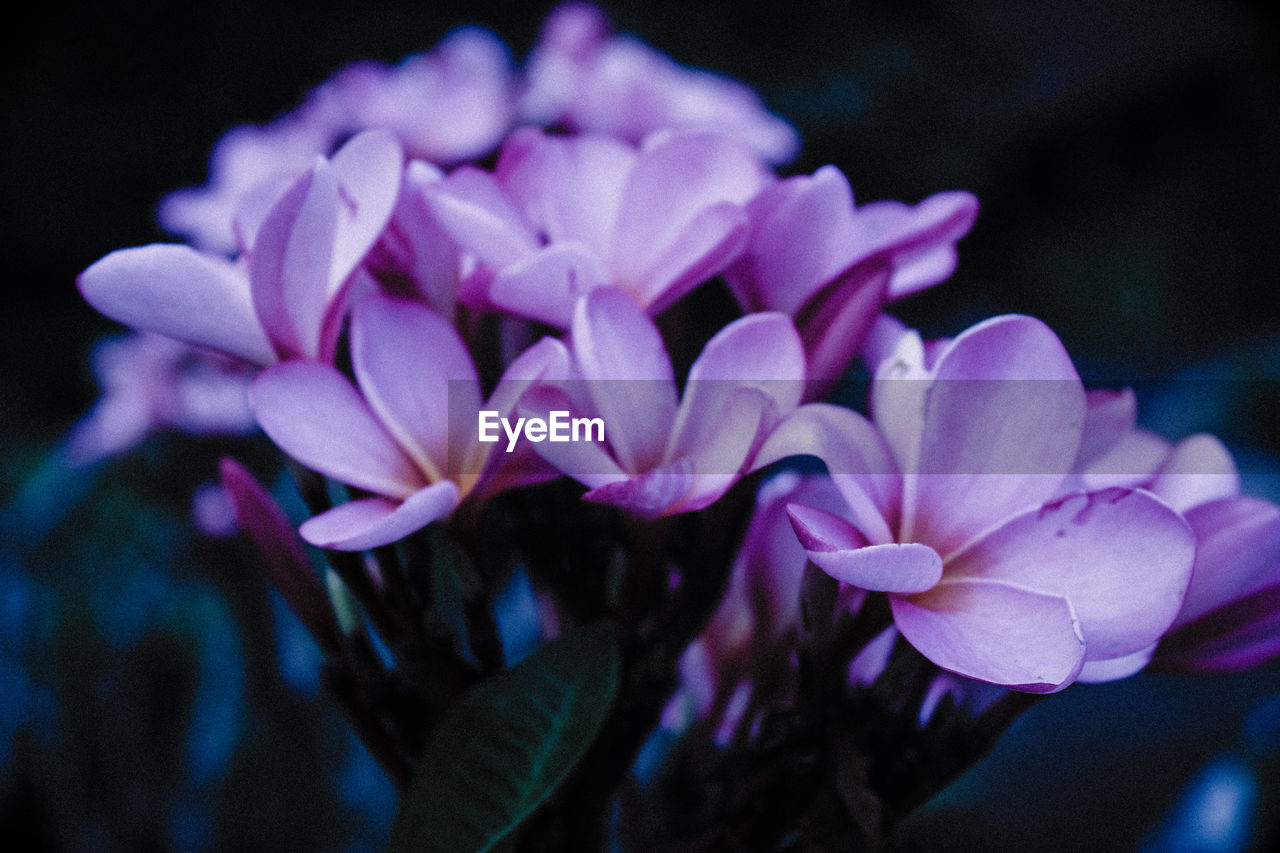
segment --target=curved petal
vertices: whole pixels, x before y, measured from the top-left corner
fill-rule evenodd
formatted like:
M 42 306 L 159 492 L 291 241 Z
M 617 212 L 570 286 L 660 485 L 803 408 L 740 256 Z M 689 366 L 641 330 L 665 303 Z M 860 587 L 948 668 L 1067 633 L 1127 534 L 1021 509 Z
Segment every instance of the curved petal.
M 575 305 L 580 297 L 607 283 L 607 275 L 598 258 L 580 243 L 562 242 L 544 247 L 525 258 L 504 267 L 496 273 L 489 287 L 489 298 L 497 307 L 521 316 L 540 321 L 558 329 L 567 329 L 571 324 Z
M 609 454 L 604 446 L 594 441 L 556 442 L 544 440 L 533 445 L 535 453 L 562 473 L 593 489 L 626 480 L 628 475 Z M 549 423 L 552 411 L 564 411 L 572 418 L 580 417 L 580 413 L 563 389 L 552 386 L 540 386 L 527 391 L 518 401 L 517 409 L 521 417 L 538 417 Z M 507 436 L 501 436 L 502 450 L 506 450 Z M 610 438 L 606 421 L 606 441 Z M 500 452 L 495 448 L 493 454 Z
M 636 278 L 618 277 L 618 282 L 629 286 L 650 314 L 656 315 L 698 286 L 723 270 L 739 255 L 744 244 L 747 228 L 746 216 L 739 206 L 729 203 L 719 203 L 704 210 L 695 216 L 668 247 Z
M 786 509 L 792 526 L 810 561 L 837 580 L 866 590 L 905 594 L 924 592 L 938 583 L 943 573 L 943 563 L 938 554 L 929 547 L 917 543 L 870 545 L 852 525 L 837 516 L 818 509 L 791 503 Z
M 694 454 L 723 430 L 725 422 L 716 416 L 730 395 L 743 388 L 754 388 L 769 396 L 778 415 L 787 415 L 799 405 L 804 389 L 804 354 L 800 339 L 789 318 L 782 314 L 769 312 L 748 315 L 732 322 L 711 338 L 690 370 L 673 430 L 672 457 Z
M 1245 496 L 1225 498 L 1196 507 L 1186 513 L 1186 519 L 1197 536 L 1198 544 L 1193 573 L 1177 621 L 1178 625 L 1186 624 L 1223 604 L 1265 586 L 1280 582 L 1280 508 L 1265 501 Z
M 695 473 L 695 482 L 680 504 L 679 511 L 692 511 L 706 507 L 723 495 L 741 476 L 761 442 L 765 431 L 778 421 L 774 400 L 756 387 L 739 387 L 731 392 L 717 411 L 707 413 L 709 422 L 716 425 L 716 429 L 704 436 L 702 442 L 691 447 L 687 457 Z
M 655 325 L 625 293 L 612 288 L 601 288 L 578 303 L 573 324 L 572 345 L 576 361 L 598 413 L 604 420 L 610 443 L 622 468 L 631 473 L 647 471 L 661 464 L 676 411 L 676 396 L 673 370 L 662 339 Z
M 809 393 L 809 399 L 817 397 L 839 380 L 862 347 L 878 315 L 884 300 L 891 269 L 887 263 L 874 258 L 841 274 L 804 304 L 796 316 L 796 323 L 804 340 Z
M 304 465 L 344 483 L 398 499 L 406 498 L 426 484 L 421 473 L 380 423 L 358 391 L 339 371 L 327 365 L 297 361 L 278 365 L 261 373 L 250 388 L 250 402 L 261 426 L 276 444 Z
M 1074 494 L 1011 518 L 946 559 L 948 578 L 978 578 L 1002 580 L 1069 599 L 1077 613 L 1090 660 L 1102 660 L 1126 656 L 1154 644 L 1169 627 L 1181 608 L 1197 546 L 1191 528 L 1179 515 L 1147 492 L 1112 489 L 1097 492 Z
M 1258 666 L 1280 657 L 1280 585 L 1268 587 L 1210 612 L 1172 632 L 1160 645 L 1154 663 L 1163 669 L 1196 672 L 1234 672 Z
M 744 205 L 769 182 L 768 174 L 757 158 L 746 149 L 719 135 L 707 133 L 670 134 L 645 147 L 639 156 L 626 184 L 614 234 L 609 266 L 619 282 L 634 283 L 645 281 L 648 274 L 679 240 L 682 234 L 702 211 L 722 202 Z
M 779 423 L 758 452 L 752 468 L 757 469 L 792 456 L 814 456 L 821 460 L 849 507 L 853 524 L 872 544 L 884 544 L 894 540 L 889 524 L 896 519 L 900 482 L 891 454 L 883 439 L 872 424 L 856 412 L 832 404 L 815 403 L 802 406 Z
M 351 138 L 329 160 L 338 184 L 340 197 L 339 218 L 335 235 L 329 279 L 329 293 L 335 293 L 376 242 L 390 219 L 399 195 L 404 167 L 404 153 L 396 136 L 387 129 L 367 130 Z
M 940 356 L 925 395 L 917 467 L 902 460 L 904 501 L 900 539 L 926 542 L 944 554 L 1003 518 L 1052 498 L 1072 468 L 1078 452 L 1085 411 L 1084 388 L 1065 350 L 1055 334 L 1040 321 L 1022 315 L 989 319 L 963 332 Z
M 1136 394 L 1130 387 L 1119 390 L 1096 389 L 1086 391 L 1086 412 L 1077 464 L 1081 469 L 1111 449 L 1133 430 L 1136 424 L 1137 406 Z
M 607 259 L 626 180 L 638 157 L 635 149 L 613 138 L 588 134 L 572 137 L 553 137 L 536 128 L 520 128 L 512 133 L 504 144 L 495 172 L 498 181 L 509 193 L 526 219 L 552 243 L 568 241 L 580 244 L 601 261 Z
M 1184 512 L 1200 504 L 1238 494 L 1240 486 L 1239 474 L 1230 451 L 1216 437 L 1206 434 L 1198 434 L 1189 437 L 1176 444 L 1148 488 L 1175 509 Z
M 249 261 L 249 276 L 254 307 L 280 358 L 300 357 L 316 358 L 320 356 L 322 331 L 331 295 L 329 279 L 338 219 L 339 191 L 337 179 L 327 162 L 321 158 L 313 168 L 298 178 L 273 206 L 259 229 Z
M 1103 683 L 1128 678 L 1145 668 L 1150 663 L 1157 647 L 1153 645 L 1122 657 L 1100 660 L 1090 660 L 1086 661 L 1077 680 L 1084 683 Z
M 107 317 L 137 329 L 157 333 L 199 346 L 204 346 L 263 365 L 276 361 L 275 353 L 254 312 L 247 278 L 242 271 L 224 260 L 203 254 L 183 245 L 155 244 L 111 252 L 88 268 L 77 278 L 77 285 L 87 302 Z
M 310 519 L 300 526 L 299 531 L 303 538 L 317 547 L 348 551 L 364 550 L 390 544 L 448 515 L 456 507 L 459 497 L 456 485 L 450 481 L 441 481 L 419 490 L 398 504 L 382 498 L 371 498 L 349 501 Z
M 517 261 L 538 248 L 537 242 L 511 201 L 490 173 L 471 166 L 461 166 L 453 171 L 441 183 L 424 186 L 424 199 L 438 225 L 465 251 L 474 255 L 483 263 L 497 269 Z
M 462 458 L 472 445 L 477 411 L 482 401 L 479 380 L 468 350 L 450 322 L 419 303 L 375 295 L 362 299 L 354 308 L 351 329 L 352 365 L 363 395 L 388 431 L 432 479 L 440 479 L 452 468 L 460 467 Z
M 940 667 L 963 676 L 1028 692 L 1042 693 L 1055 692 L 1070 684 L 1078 675 L 1085 660 L 1085 645 L 1072 604 L 1064 597 L 1033 591 L 1005 581 L 975 578 L 947 579 L 926 592 L 912 597 L 889 596 L 896 628 L 916 649 Z
M 643 518 L 655 518 L 674 512 L 681 512 L 679 505 L 694 483 L 694 474 L 689 460 L 683 459 L 673 464 L 633 476 L 627 479 L 595 488 L 583 495 L 584 500 L 615 506 Z

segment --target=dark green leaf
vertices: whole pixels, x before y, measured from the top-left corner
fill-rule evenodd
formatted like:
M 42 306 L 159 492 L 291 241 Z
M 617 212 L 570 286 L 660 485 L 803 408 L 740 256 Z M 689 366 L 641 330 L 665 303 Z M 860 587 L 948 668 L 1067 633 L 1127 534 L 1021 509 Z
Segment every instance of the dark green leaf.
M 492 676 L 470 692 L 444 716 L 423 750 L 393 827 L 390 853 L 437 851 L 448 853 L 483 853 L 509 835 L 554 789 L 579 760 L 603 724 L 618 688 L 618 656 L 612 625 L 598 622 L 541 647 L 518 665 Z

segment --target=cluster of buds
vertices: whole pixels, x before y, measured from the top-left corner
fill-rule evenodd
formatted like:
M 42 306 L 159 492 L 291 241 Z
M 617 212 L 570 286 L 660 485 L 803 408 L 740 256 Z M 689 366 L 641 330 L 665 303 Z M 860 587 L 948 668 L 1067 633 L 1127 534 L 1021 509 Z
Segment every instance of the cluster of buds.
M 848 179 L 835 165 L 787 178 L 775 171 L 798 153 L 798 136 L 741 83 L 681 67 L 636 40 L 612 34 L 598 9 L 576 4 L 555 10 L 522 70 L 493 35 L 469 28 L 393 68 L 367 63 L 343 70 L 272 125 L 233 129 L 216 147 L 209 183 L 166 198 L 160 221 L 190 242 L 117 250 L 85 270 L 78 285 L 94 308 L 142 333 L 179 341 L 243 382 L 255 422 L 287 456 L 313 512 L 297 532 L 329 557 L 327 587 L 269 495 L 234 461 L 224 464 L 224 483 L 271 576 L 331 657 L 331 685 L 385 766 L 401 781 L 441 713 L 513 656 L 502 640 L 523 620 L 543 642 L 600 617 L 612 621 L 624 672 L 610 737 L 618 768 L 603 791 L 643 815 L 676 783 L 639 785 L 634 757 L 646 739 L 666 731 L 684 744 L 663 757 L 719 780 L 688 818 L 661 825 L 703 835 L 716 820 L 741 828 L 768 787 L 750 787 L 767 770 L 784 783 L 806 773 L 832 782 L 860 831 L 931 794 L 956 773 L 955 738 L 938 740 L 932 764 L 861 760 L 890 750 L 867 717 L 894 719 L 920 738 L 961 717 L 996 733 L 1013 697 L 1125 677 L 1149 666 L 1208 672 L 1256 665 L 1280 653 L 1280 508 L 1243 495 L 1230 453 L 1208 435 L 1172 444 L 1137 427 L 1132 391 L 1088 391 L 1055 333 L 1030 316 L 992 317 L 946 340 L 924 340 L 882 308 L 950 277 L 978 204 L 968 192 L 942 192 L 917 203 L 855 203 Z M 867 415 L 823 400 L 854 365 L 870 376 Z M 871 819 L 850 786 L 873 792 L 891 811 Z M 448 563 L 458 592 L 449 600 L 439 567 Z M 390 650 L 390 661 L 366 638 L 362 619 Z M 508 598 L 513 574 L 526 579 L 516 606 Z

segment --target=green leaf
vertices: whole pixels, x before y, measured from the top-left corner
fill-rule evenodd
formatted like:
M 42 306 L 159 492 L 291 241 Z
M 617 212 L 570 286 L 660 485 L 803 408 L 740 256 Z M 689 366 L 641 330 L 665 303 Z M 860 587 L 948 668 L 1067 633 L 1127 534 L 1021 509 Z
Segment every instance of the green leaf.
M 492 849 L 536 809 L 577 763 L 602 726 L 613 703 L 619 680 L 618 652 L 611 624 L 598 622 L 545 645 L 516 666 L 493 675 L 472 690 L 445 714 L 423 750 L 393 826 L 389 853 L 440 851 L 444 853 L 479 853 Z

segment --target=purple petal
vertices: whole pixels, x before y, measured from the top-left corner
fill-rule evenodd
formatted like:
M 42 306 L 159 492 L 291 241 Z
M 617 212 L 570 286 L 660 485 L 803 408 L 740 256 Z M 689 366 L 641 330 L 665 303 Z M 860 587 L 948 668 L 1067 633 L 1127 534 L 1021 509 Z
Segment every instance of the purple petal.
M 567 329 L 572 321 L 574 307 L 580 297 L 607 283 L 608 277 L 598 258 L 581 244 L 563 242 L 548 246 L 517 262 L 507 265 L 497 272 L 489 288 L 489 298 L 495 306 L 521 316 L 540 321 L 558 329 Z
M 1067 353 L 1053 332 L 1038 320 L 1018 315 L 990 319 L 963 332 L 940 356 L 925 394 L 918 458 L 898 458 L 904 472 L 904 507 L 900 539 L 927 542 L 944 555 L 1010 514 L 1052 498 L 1071 469 L 1078 451 L 1085 410 L 1084 389 Z
M 1173 622 L 1181 606 L 1195 552 L 1195 537 L 1186 521 L 1161 502 L 1144 491 L 1110 490 L 1069 496 L 1013 517 L 947 559 L 947 578 L 981 578 L 1001 580 L 1069 599 L 1079 617 L 1081 632 L 1087 644 L 1089 661 L 1123 657 L 1154 644 Z
M 320 358 L 321 337 L 330 300 L 329 277 L 338 218 L 339 193 L 337 179 L 328 164 L 322 160 L 302 176 L 281 196 L 260 227 L 249 263 L 249 275 L 254 307 L 280 358 L 298 357 Z
M 651 469 L 661 464 L 676 411 L 676 395 L 673 371 L 664 344 L 656 327 L 627 294 L 612 288 L 598 289 L 577 304 L 573 326 L 572 345 L 579 371 L 588 382 L 588 389 L 599 415 L 604 419 L 606 431 L 618 462 L 628 472 L 637 473 Z
M 799 404 L 804 388 L 804 352 L 799 338 L 789 318 L 779 313 L 758 313 L 741 318 L 727 325 L 708 342 L 690 370 L 672 433 L 676 437 L 672 444 L 674 457 L 694 454 L 712 442 L 725 425 L 716 415 L 728 398 L 740 388 L 755 388 L 770 397 L 777 413 L 786 416 Z
M 342 374 L 328 365 L 298 361 L 278 365 L 261 373 L 252 386 L 250 396 L 255 415 L 268 436 L 291 456 L 303 464 L 341 482 L 394 498 L 405 499 L 426 484 L 421 472 L 385 430 L 360 394 Z
M 330 295 L 334 294 L 375 243 L 391 217 L 400 189 L 404 158 L 400 144 L 390 130 L 380 129 L 367 131 L 354 137 L 332 156 L 330 163 L 338 184 L 341 202 L 339 220 L 336 231 L 328 280 Z
M 704 508 L 719 498 L 739 479 L 760 445 L 765 433 L 777 420 L 776 403 L 767 394 L 754 387 L 738 387 L 727 396 L 718 410 L 707 410 L 708 420 L 720 427 L 704 437 L 701 442 L 691 446 L 687 457 L 696 475 L 696 481 L 677 509 L 682 512 Z
M 856 528 L 837 516 L 819 509 L 792 504 L 787 509 L 792 526 L 810 561 L 839 581 L 867 590 L 906 594 L 924 592 L 939 582 L 943 572 L 942 560 L 932 548 L 917 543 L 868 545 Z
M 640 155 L 627 183 L 615 230 L 610 263 L 617 282 L 636 285 L 650 280 L 651 273 L 703 211 L 724 201 L 742 206 L 768 183 L 768 175 L 757 159 L 745 149 L 720 136 L 712 134 L 681 134 L 666 137 L 645 148 Z
M 890 272 L 888 264 L 874 260 L 857 266 L 837 278 L 807 301 L 796 316 L 796 322 L 805 344 L 809 399 L 820 397 L 839 379 L 860 350 L 878 315 L 886 293 Z
M 1175 509 L 1184 512 L 1196 506 L 1221 498 L 1234 496 L 1239 493 L 1240 479 L 1233 457 L 1221 441 L 1212 435 L 1198 434 L 1187 438 L 1175 445 L 1156 477 L 1148 488 Z
M 1196 534 L 1198 545 L 1193 573 L 1178 619 L 1179 626 L 1189 622 L 1219 606 L 1265 586 L 1280 583 L 1280 508 L 1265 501 L 1245 496 L 1225 498 L 1196 507 L 1186 513 L 1187 520 Z
M 1084 683 L 1103 683 L 1127 678 L 1142 670 L 1150 663 L 1157 647 L 1153 645 L 1123 657 L 1086 661 L 1077 680 Z
M 1082 468 L 1111 449 L 1133 430 L 1136 424 L 1137 404 L 1136 395 L 1132 389 L 1126 388 L 1118 391 L 1106 390 L 1087 390 L 1086 395 L 1086 411 L 1077 466 Z
M 913 207 L 900 206 L 892 202 L 880 202 L 867 205 L 860 209 L 860 226 L 871 225 L 881 241 L 892 246 L 895 270 L 889 291 L 890 299 L 898 299 L 938 283 L 950 275 L 955 265 L 954 243 L 968 232 L 977 216 L 978 202 L 974 195 L 962 191 L 949 191 L 930 196 Z
M 704 282 L 720 272 L 740 254 L 745 238 L 747 226 L 746 217 L 739 206 L 729 203 L 720 203 L 707 208 L 696 215 L 665 250 L 638 278 L 625 280 L 650 313 L 656 315 Z
M 441 184 L 426 187 L 426 202 L 438 224 L 464 250 L 474 255 L 482 262 L 496 269 L 517 261 L 539 248 L 537 242 L 511 200 L 498 184 L 492 174 L 470 166 L 462 166 L 450 173 Z
M 1055 692 L 1074 681 L 1084 662 L 1085 646 L 1071 602 L 1064 597 L 1030 590 L 1005 581 L 973 578 L 946 579 L 927 592 L 909 597 L 889 596 L 896 627 L 915 648 L 940 667 L 963 676 L 1024 691 L 1039 693 Z
M 583 496 L 585 500 L 614 506 L 643 518 L 654 518 L 679 510 L 678 506 L 694 484 L 694 474 L 689 460 L 682 459 L 672 465 L 659 468 L 617 482 L 594 488 Z
M 86 301 L 104 315 L 137 329 L 159 333 L 198 346 L 205 346 L 262 365 L 273 363 L 276 357 L 253 309 L 247 278 L 232 264 L 179 245 L 157 244 L 112 252 L 85 270 L 76 282 Z
M 298 529 L 305 540 L 319 547 L 348 551 L 364 550 L 392 543 L 448 515 L 456 507 L 459 497 L 457 486 L 452 481 L 441 481 L 423 488 L 399 503 L 380 498 L 368 498 L 349 501 L 308 520 Z
M 861 257 L 852 251 L 853 195 L 846 177 L 835 166 L 823 166 L 812 175 L 787 178 L 763 190 L 748 206 L 751 228 L 745 255 L 726 275 L 746 310 L 778 310 L 794 315 L 804 303 Z
M 823 461 L 831 478 L 848 504 L 852 523 L 874 545 L 894 541 L 889 522 L 896 519 L 900 488 L 900 480 L 888 449 L 880 435 L 869 421 L 853 411 L 829 404 L 815 403 L 800 407 L 778 425 L 760 449 L 753 464 L 756 470 L 790 456 L 814 456 Z
M 436 313 L 416 303 L 374 295 L 360 301 L 354 309 L 351 327 L 351 348 L 354 371 L 363 395 L 386 429 L 414 459 L 420 469 L 441 480 L 447 471 L 460 467 L 463 454 L 470 449 L 481 399 L 479 380 L 467 348 L 451 324 Z
M 1079 470 L 1081 486 L 1089 490 L 1113 487 L 1129 488 L 1147 485 L 1169 456 L 1171 445 L 1167 440 L 1147 430 L 1133 428 L 1108 449 Z
M 545 440 L 534 445 L 535 452 L 562 473 L 593 489 L 626 480 L 628 475 L 609 454 L 604 446 L 593 441 L 550 442 Z M 562 389 L 552 386 L 541 386 L 529 390 L 520 397 L 517 409 L 520 417 L 537 417 L 549 422 L 551 411 L 567 411 L 571 418 L 582 417 L 581 412 Z M 505 451 L 508 439 L 504 434 L 500 439 L 501 447 L 494 446 L 493 454 Z M 606 420 L 606 440 L 610 440 L 609 424 Z
M 1256 667 L 1280 657 L 1280 585 L 1269 587 L 1211 612 L 1171 633 L 1159 646 L 1155 662 L 1161 669 L 1196 672 L 1232 672 Z
M 572 137 L 552 137 L 537 129 L 523 128 L 514 132 L 504 144 L 495 172 L 498 181 L 507 190 L 528 222 L 552 243 L 567 241 L 581 244 L 601 262 L 607 259 L 626 180 L 637 159 L 636 150 L 610 137 L 587 135 Z

